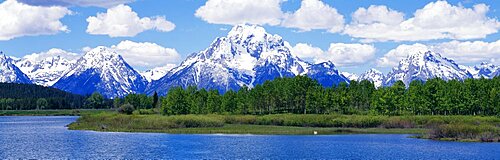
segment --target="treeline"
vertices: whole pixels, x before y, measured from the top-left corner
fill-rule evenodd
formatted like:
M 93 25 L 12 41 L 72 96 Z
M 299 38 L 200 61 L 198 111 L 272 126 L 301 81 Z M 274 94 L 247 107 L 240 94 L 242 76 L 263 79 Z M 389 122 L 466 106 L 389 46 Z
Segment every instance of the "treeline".
M 192 114 L 249 114 L 256 115 L 289 113 L 300 114 L 365 114 L 388 115 L 500 115 L 500 76 L 493 79 L 468 79 L 464 81 L 453 80 L 447 81 L 437 78 L 431 79 L 424 83 L 420 81 L 412 81 L 408 88 L 400 81 L 389 87 L 375 88 L 373 83 L 365 80 L 360 82 L 352 81 L 348 84 L 342 83 L 337 86 L 325 88 L 312 79 L 305 76 L 298 76 L 291 78 L 278 78 L 272 81 L 267 81 L 263 84 L 252 88 L 244 87 L 237 91 L 229 91 L 222 95 L 216 90 L 207 90 L 194 87 L 181 88 L 177 87 L 170 90 L 166 97 L 140 95 L 132 94 L 122 99 L 115 99 L 114 106 L 118 107 L 129 103 L 128 108 L 141 109 L 160 108 L 160 112 L 167 115 Z
M 35 85 L 31 84 L 0 83 L 0 110 L 22 110 L 45 109 L 72 109 L 95 108 L 101 107 L 106 108 L 112 102 L 103 98 L 98 100 L 102 105 L 94 103 L 93 98 L 100 95 L 97 94 L 93 96 L 84 96 L 73 94 L 53 88 Z

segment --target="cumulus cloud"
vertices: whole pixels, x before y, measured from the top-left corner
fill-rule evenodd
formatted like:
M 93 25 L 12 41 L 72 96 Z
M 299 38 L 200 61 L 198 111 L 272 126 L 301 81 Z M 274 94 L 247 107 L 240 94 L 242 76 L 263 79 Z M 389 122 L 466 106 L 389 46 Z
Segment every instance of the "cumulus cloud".
M 106 8 L 116 6 L 116 5 L 129 3 L 134 1 L 136 0 L 19 0 L 19 3 L 20 2 L 31 5 L 42 6 L 67 6 L 65 7 L 74 6 L 82 6 L 86 7 L 91 6 L 100 7 L 104 7 Z
M 462 6 L 454 6 L 445 1 L 430 2 L 423 8 L 417 10 L 411 18 L 405 20 L 403 13 L 390 9 L 385 6 L 371 6 L 367 8 L 360 8 L 352 14 L 352 22 L 345 27 L 344 33 L 356 38 L 362 39 L 365 41 L 420 41 L 440 39 L 455 39 L 460 40 L 484 38 L 490 34 L 497 33 L 500 28 L 500 22 L 496 19 L 485 16 L 489 9 L 488 5 L 483 4 L 477 4 L 470 8 L 466 8 Z
M 75 60 L 81 56 L 79 54 L 63 50 L 63 49 L 56 48 L 52 48 L 47 51 L 43 52 L 35 53 L 28 55 L 27 55 L 22 58 L 31 59 L 29 60 L 39 61 L 43 60 L 47 58 L 59 56 L 65 59 L 70 60 Z
M 196 16 L 209 23 L 216 24 L 226 24 L 233 25 L 246 23 L 247 24 L 255 24 L 262 25 L 266 24 L 273 25 L 278 25 L 280 22 L 283 15 L 280 4 L 284 1 L 282 0 L 207 0 L 205 4 L 196 10 L 195 15 Z
M 473 63 L 488 62 L 498 64 L 500 63 L 500 40 L 492 42 L 476 41 L 454 41 L 439 43 L 438 44 L 426 45 L 418 43 L 410 45 L 403 44 L 391 50 L 386 54 L 382 57 L 377 60 L 377 64 L 382 67 L 392 67 L 397 65 L 401 59 L 408 57 L 407 56 L 412 53 L 431 51 L 439 53 L 443 56 L 454 60 L 459 63 Z
M 367 9 L 363 8 L 360 8 L 353 13 L 352 15 L 353 23 L 356 24 L 371 24 L 376 23 L 392 25 L 396 25 L 400 23 L 404 20 L 404 14 L 400 12 L 390 9 L 385 6 L 370 5 Z
M 151 68 L 167 66 L 169 64 L 177 64 L 180 59 L 180 55 L 175 49 L 171 48 L 167 48 L 159 45 L 155 43 L 145 42 L 135 42 L 126 40 L 119 43 L 119 44 L 111 46 L 111 48 L 121 55 L 131 66 L 139 68 L 151 69 Z
M 71 14 L 71 11 L 66 8 L 62 7 L 49 7 L 31 6 L 26 4 L 20 3 L 14 0 L 6 0 L 0 4 L 0 17 L 2 17 L 0 21 L 0 40 L 9 40 L 18 37 L 27 36 L 46 35 L 50 35 L 55 34 L 61 32 L 70 32 L 67 26 L 62 24 L 60 20 L 65 16 Z
M 432 46 L 432 50 L 436 52 L 440 53 L 444 56 L 452 59 L 460 63 L 470 63 L 489 62 L 497 64 L 500 64 L 500 40 L 494 42 L 474 41 L 464 41 L 466 42 L 454 41 L 448 42 L 437 44 L 439 45 Z
M 140 18 L 137 13 L 132 10 L 133 9 L 126 5 L 120 5 L 107 9 L 107 13 L 97 13 L 97 16 L 91 16 L 87 18 L 88 26 L 86 31 L 90 34 L 99 35 L 107 35 L 111 37 L 132 37 L 144 31 L 154 29 L 158 31 L 164 32 L 168 32 L 173 30 L 176 26 L 172 22 L 168 21 L 162 16 L 150 17 L 146 17 Z
M 311 44 L 303 43 L 299 43 L 294 46 L 293 47 L 291 50 L 292 53 L 302 59 L 309 60 L 313 60 L 323 55 L 324 53 L 325 52 L 321 49 L 317 47 L 312 46 Z
M 330 60 L 339 66 L 352 66 L 361 64 L 365 63 L 373 58 L 375 54 L 376 49 L 373 45 L 367 44 L 356 44 L 336 43 L 331 43 L 326 56 L 322 57 L 319 58 L 319 61 L 325 61 Z
M 335 8 L 333 8 L 319 0 L 303 0 L 299 9 L 293 13 L 287 13 L 284 18 L 281 24 L 282 26 L 290 28 L 297 28 L 303 31 L 310 31 L 314 29 L 325 29 L 333 33 L 338 32 L 342 30 L 344 25 L 344 19 L 343 15 L 339 14 Z
M 357 44 L 335 43 L 331 43 L 329 48 L 326 52 L 320 49 L 309 44 L 299 43 L 292 48 L 292 53 L 303 59 L 311 59 L 316 63 L 330 61 L 334 63 L 339 66 L 352 66 L 361 64 L 365 63 L 369 61 L 374 57 L 376 49 L 373 45 L 365 44 Z

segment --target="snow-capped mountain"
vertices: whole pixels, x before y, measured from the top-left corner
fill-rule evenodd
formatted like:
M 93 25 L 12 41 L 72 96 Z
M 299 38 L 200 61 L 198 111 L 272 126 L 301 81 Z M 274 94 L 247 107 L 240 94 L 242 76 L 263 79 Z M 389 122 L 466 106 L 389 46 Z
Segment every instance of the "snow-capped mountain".
M 312 65 L 300 59 L 290 52 L 291 46 L 279 36 L 266 33 L 264 28 L 252 25 L 237 25 L 230 31 L 226 37 L 220 37 L 215 39 L 207 49 L 191 55 L 177 67 L 168 72 L 165 76 L 148 87 L 147 93 L 151 93 L 154 91 L 161 93 L 166 93 L 170 87 L 179 86 L 184 87 L 194 85 L 200 88 L 215 89 L 224 92 L 231 89 L 236 90 L 243 86 L 247 86 L 252 87 L 258 84 L 261 84 L 267 80 L 271 80 L 278 77 L 288 77 L 307 74 L 312 77 L 335 80 L 333 83 L 340 81 L 346 81 L 346 78 L 340 75 L 333 65 Z M 317 69 L 329 73 L 316 72 Z M 311 72 L 308 70 L 316 70 Z
M 48 57 L 44 59 L 39 60 L 31 55 L 29 55 L 17 60 L 15 64 L 29 77 L 34 84 L 45 86 L 51 86 L 58 81 L 64 72 L 72 66 L 76 62 L 73 60 L 69 60 L 65 58 L 60 56 Z
M 168 65 L 162 67 L 158 67 L 139 73 L 149 82 L 154 81 L 159 79 L 166 75 L 168 71 L 177 66 L 174 64 L 166 64 Z
M 354 81 L 358 80 L 359 76 L 357 74 L 346 72 L 341 72 L 341 74 L 345 77 L 350 80 L 356 80 Z
M 55 83 L 53 87 L 74 93 L 83 95 L 98 92 L 107 97 L 121 97 L 133 93 L 142 93 L 147 85 L 147 81 L 136 71 L 131 66 L 125 62 L 123 58 L 115 52 L 105 47 L 100 46 L 91 50 L 78 59 L 75 64 L 71 68 L 64 72 L 63 76 Z
M 484 77 L 485 78 L 491 78 L 495 75 L 493 75 L 496 70 L 500 69 L 500 67 L 494 65 L 486 62 L 484 62 L 479 65 L 473 66 L 461 66 L 462 68 L 466 70 L 472 74 L 473 78 L 477 78 L 476 79 Z
M 453 80 L 451 79 L 463 80 L 468 78 L 472 78 L 472 76 L 469 72 L 464 69 L 460 68 L 454 61 L 441 56 L 440 54 L 429 51 L 427 52 L 418 52 L 412 53 L 406 58 L 399 62 L 399 66 L 393 68 L 391 72 L 387 75 L 384 84 L 385 86 L 389 86 L 397 81 L 401 80 L 408 86 L 412 80 L 416 80 L 427 81 L 425 80 L 437 77 L 446 80 Z
M 491 76 L 492 78 L 500 76 L 500 66 L 496 71 L 491 74 Z
M 381 72 L 375 69 L 371 69 L 365 72 L 366 73 L 361 74 L 357 80 L 359 81 L 366 80 L 371 81 L 377 88 L 382 86 L 385 78 L 385 75 Z
M 332 62 L 328 61 L 329 62 L 326 62 L 315 64 L 309 66 L 306 74 L 311 78 L 316 80 L 323 86 L 331 87 L 340 83 L 343 82 L 349 83 L 349 79 L 344 76 L 341 74 L 339 72 L 335 67 L 335 66 Z
M 18 67 L 14 65 L 14 60 L 11 58 L 6 56 L 2 53 L 0 53 L 0 82 L 7 83 L 25 83 L 29 84 L 32 83 L 26 74 L 23 73 Z

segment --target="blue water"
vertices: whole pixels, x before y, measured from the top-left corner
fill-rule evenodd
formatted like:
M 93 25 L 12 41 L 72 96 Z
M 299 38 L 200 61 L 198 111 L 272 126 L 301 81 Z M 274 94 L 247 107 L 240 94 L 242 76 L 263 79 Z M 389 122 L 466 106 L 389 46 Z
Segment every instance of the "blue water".
M 472 143 L 444 142 L 407 138 L 410 135 L 332 135 L 310 136 L 252 135 L 189 135 L 142 133 L 116 133 L 85 131 L 70 131 L 64 126 L 78 119 L 75 117 L 0 117 L 0 159 L 98 159 L 211 159 L 332 159 L 500 159 L 500 143 Z

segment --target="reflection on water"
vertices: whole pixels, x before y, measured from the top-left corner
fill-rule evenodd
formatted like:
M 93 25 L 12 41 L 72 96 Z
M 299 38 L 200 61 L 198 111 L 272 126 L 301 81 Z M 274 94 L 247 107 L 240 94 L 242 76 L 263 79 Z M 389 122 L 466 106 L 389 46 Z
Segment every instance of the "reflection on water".
M 496 159 L 500 158 L 500 143 L 472 143 L 444 142 L 407 138 L 408 135 L 327 135 L 305 136 L 245 135 L 225 135 L 221 134 L 207 135 L 189 135 L 142 133 L 119 133 L 84 131 L 69 131 L 64 126 L 74 121 L 78 117 L 0 117 L 0 159 L 28 159 L 32 158 L 41 159 L 121 159 L 125 158 L 144 159 L 173 159 L 186 158 L 191 159 L 216 158 L 235 159 L 239 158 L 254 159 L 302 159 L 306 158 L 311 159 Z

